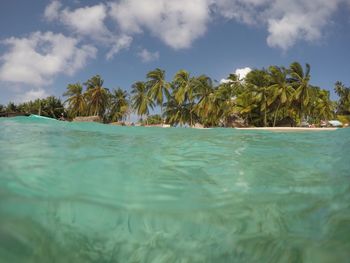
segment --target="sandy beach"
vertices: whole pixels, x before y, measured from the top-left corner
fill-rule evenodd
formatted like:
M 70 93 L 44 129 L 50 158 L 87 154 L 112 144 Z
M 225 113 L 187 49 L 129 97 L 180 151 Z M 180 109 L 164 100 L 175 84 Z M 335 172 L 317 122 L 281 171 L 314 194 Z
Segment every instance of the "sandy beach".
M 334 131 L 338 129 L 339 128 L 316 128 L 298 127 L 253 127 L 249 128 L 235 128 L 238 130 L 263 130 L 279 132 L 290 132 L 307 131 Z

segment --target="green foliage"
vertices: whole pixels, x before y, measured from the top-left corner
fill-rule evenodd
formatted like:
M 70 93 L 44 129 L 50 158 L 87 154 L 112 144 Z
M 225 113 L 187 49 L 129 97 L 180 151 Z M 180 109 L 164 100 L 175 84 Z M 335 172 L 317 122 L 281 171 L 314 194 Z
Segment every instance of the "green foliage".
M 69 98 L 66 99 L 68 114 L 71 119 L 77 116 L 98 115 L 106 122 L 115 121 L 121 121 L 126 119 L 130 112 L 130 107 L 129 94 L 125 91 L 119 88 L 110 92 L 109 89 L 103 87 L 104 80 L 99 75 L 95 75 L 84 83 L 86 91 L 80 83 L 70 84 L 67 86 L 67 90 L 63 95 Z
M 226 82 L 215 86 L 210 78 L 205 75 L 197 76 L 191 76 L 189 72 L 182 70 L 178 71 L 171 82 L 165 82 L 165 72 L 159 69 L 149 72 L 146 77 L 149 80 L 142 85 L 142 89 L 138 91 L 133 86 L 133 107 L 139 115 L 148 115 L 150 107 L 156 105 L 165 106 L 164 117 L 167 122 L 174 125 L 192 125 L 199 123 L 207 127 L 214 126 L 230 126 L 230 120 L 239 119 L 248 125 L 259 126 L 274 126 L 287 120 L 292 124 L 300 124 L 305 118 L 317 124 L 322 120 L 328 120 L 334 117 L 335 104 L 330 99 L 329 92 L 310 85 L 310 65 L 306 64 L 305 69 L 297 62 L 293 62 L 288 68 L 276 66 L 272 66 L 267 69 L 256 69 L 251 71 L 242 82 L 234 73 L 229 75 Z M 163 104 L 164 96 L 167 100 Z
M 337 115 L 336 118 L 341 122 L 344 124 L 350 124 L 350 115 Z
M 19 111 L 18 106 L 13 103 L 14 102 L 9 102 L 6 107 L 6 111 L 9 112 L 17 112 Z
M 132 86 L 131 95 L 132 93 L 132 106 L 134 110 L 136 110 L 137 114 L 141 116 L 141 120 L 143 115 L 148 115 L 149 113 L 149 109 L 153 109 L 155 104 L 151 98 L 149 90 L 150 90 L 148 85 L 144 82 L 139 81 L 139 82 L 134 83 Z
M 162 119 L 161 115 L 157 114 L 155 115 L 151 115 L 147 117 L 147 119 L 142 122 L 142 124 L 153 125 L 158 125 L 163 123 L 163 119 Z
M 69 98 L 64 102 L 68 103 L 68 110 L 70 117 L 75 118 L 73 117 L 80 116 L 84 116 L 87 112 L 87 104 L 85 96 L 83 93 L 83 88 L 81 84 L 79 83 L 75 83 L 77 84 L 70 84 L 67 86 L 67 90 L 63 95 L 63 96 L 67 96 Z
M 164 100 L 164 96 L 168 97 L 170 88 L 169 83 L 166 82 L 165 77 L 165 71 L 158 68 L 154 70 L 149 72 L 147 75 L 148 80 L 146 85 L 148 86 L 148 93 L 149 91 L 148 97 L 150 97 L 154 102 L 156 104 L 160 105 L 162 111 L 163 104 Z
M 337 109 L 337 113 L 343 115 L 349 115 L 350 113 L 350 87 L 346 87 L 343 83 L 338 81 L 339 82 L 336 82 L 334 90 L 339 97 L 339 100 L 336 107 Z
M 18 104 L 17 105 L 11 102 L 5 107 L 1 110 L 4 112 L 14 113 L 18 113 L 35 114 L 53 118 L 59 118 L 64 112 L 64 108 L 63 104 L 60 99 L 53 96 L 49 96 L 49 97 L 42 99 L 37 99 L 33 101 L 26 102 Z
M 85 83 L 86 89 L 85 97 L 87 102 L 89 115 L 93 115 L 97 116 L 104 117 L 109 103 L 109 90 L 103 87 L 104 82 L 100 76 L 96 75 L 97 76 L 94 76 Z
M 178 125 L 191 124 L 196 116 L 192 111 L 191 113 L 191 109 L 193 109 L 192 105 L 188 103 L 178 103 L 174 97 L 170 97 L 168 101 L 165 104 L 165 111 L 164 115 L 166 116 L 166 122 L 171 124 L 174 125 Z
M 123 90 L 120 88 L 116 89 L 118 90 L 113 90 L 111 94 L 110 95 L 110 105 L 109 120 L 113 122 L 118 121 L 124 121 L 128 115 L 129 111 L 130 105 L 127 91 Z
M 63 106 L 60 100 L 54 97 L 18 104 L 10 103 L 5 107 L 0 105 L 0 111 L 33 113 L 56 118 L 65 111 L 70 119 L 77 116 L 98 115 L 107 122 L 124 121 L 133 111 L 142 118 L 146 116 L 145 122 L 149 124 L 158 124 L 164 121 L 173 125 L 188 125 L 192 126 L 199 123 L 206 127 L 217 126 L 230 127 L 233 120 L 237 120 L 250 126 L 273 126 L 283 124 L 287 121 L 293 125 L 298 124 L 305 120 L 317 124 L 324 120 L 334 119 L 336 113 L 342 115 L 350 115 L 350 88 L 344 86 L 340 81 L 335 84 L 335 91 L 339 98 L 338 102 L 331 101 L 329 91 L 311 85 L 310 65 L 306 64 L 304 69 L 298 62 L 293 62 L 288 68 L 277 66 L 271 66 L 266 69 L 255 69 L 248 73 L 244 80 L 240 80 L 235 74 L 230 74 L 225 82 L 215 85 L 210 77 L 205 75 L 195 76 L 184 70 L 179 70 L 169 83 L 165 78 L 165 71 L 158 68 L 148 73 L 145 81 L 136 81 L 131 88 L 131 94 L 119 88 L 111 91 L 103 86 L 105 81 L 98 75 L 93 76 L 82 85 L 78 83 L 68 85 L 64 94 L 66 110 Z M 149 115 L 156 105 L 160 106 L 161 115 Z

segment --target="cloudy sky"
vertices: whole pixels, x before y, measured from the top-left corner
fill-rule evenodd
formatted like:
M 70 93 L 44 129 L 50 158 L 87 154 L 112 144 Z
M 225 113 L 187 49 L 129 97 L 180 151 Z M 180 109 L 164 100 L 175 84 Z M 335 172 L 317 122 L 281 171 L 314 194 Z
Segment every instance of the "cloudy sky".
M 331 90 L 335 81 L 340 80 L 350 86 L 350 0 L 159 0 L 108 0 L 104 1 L 82 0 L 65 0 L 59 1 L 37 0 L 0 0 L 0 103 L 6 103 L 11 100 L 17 102 L 52 95 L 61 97 L 68 83 L 83 82 L 95 74 L 100 74 L 105 80 L 105 87 L 112 88 L 121 87 L 128 90 L 133 82 L 144 79 L 147 72 L 157 67 L 166 69 L 168 81 L 178 69 L 185 69 L 194 74 L 207 74 L 214 79 L 219 81 L 234 71 L 242 76 L 252 68 L 259 68 L 271 65 L 288 65 L 295 60 L 304 63 L 310 63 L 312 68 L 312 83 Z

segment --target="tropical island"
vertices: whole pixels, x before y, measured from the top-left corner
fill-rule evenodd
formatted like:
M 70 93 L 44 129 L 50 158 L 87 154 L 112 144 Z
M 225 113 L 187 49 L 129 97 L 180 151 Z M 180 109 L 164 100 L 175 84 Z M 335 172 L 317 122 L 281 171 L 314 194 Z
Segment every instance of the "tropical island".
M 248 73 L 244 79 L 234 74 L 230 74 L 225 80 L 218 83 L 206 75 L 194 76 L 184 70 L 180 70 L 176 73 L 171 81 L 167 82 L 165 71 L 158 68 L 148 73 L 145 80 L 136 82 L 132 85 L 130 93 L 120 88 L 110 90 L 104 86 L 104 80 L 97 74 L 82 84 L 78 82 L 67 86 L 67 91 L 62 95 L 66 98 L 63 102 L 60 98 L 52 96 L 42 99 L 16 104 L 11 102 L 6 106 L 0 105 L 0 116 L 12 116 L 18 114 L 36 114 L 57 119 L 62 118 L 69 120 L 82 120 L 82 117 L 95 116 L 91 120 L 122 125 L 130 125 L 130 115 L 134 113 L 139 115 L 139 125 L 157 125 L 166 123 L 173 126 L 179 125 L 209 127 L 293 127 L 309 125 L 319 127 L 325 124 L 329 120 L 335 119 L 347 126 L 350 122 L 350 88 L 338 81 L 333 89 L 339 98 L 336 102 L 330 99 L 330 91 L 311 84 L 310 65 L 306 64 L 305 69 L 299 62 L 293 62 L 289 67 L 277 66 L 271 66 L 266 69 L 255 69 Z M 161 114 L 149 115 L 158 106 Z

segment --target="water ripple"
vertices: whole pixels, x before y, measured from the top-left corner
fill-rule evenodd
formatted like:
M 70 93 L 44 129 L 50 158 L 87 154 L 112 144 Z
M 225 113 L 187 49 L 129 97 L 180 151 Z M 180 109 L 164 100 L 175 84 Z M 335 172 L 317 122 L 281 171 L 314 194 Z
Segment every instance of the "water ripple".
M 66 123 L 26 118 L 0 119 L 0 262 L 307 262 L 348 262 L 350 255 L 350 148 L 350 128 L 332 132 L 308 133 L 274 133 L 263 131 L 238 131 L 231 129 L 196 130 L 192 129 L 168 129 L 133 127 L 118 127 L 87 123 Z

